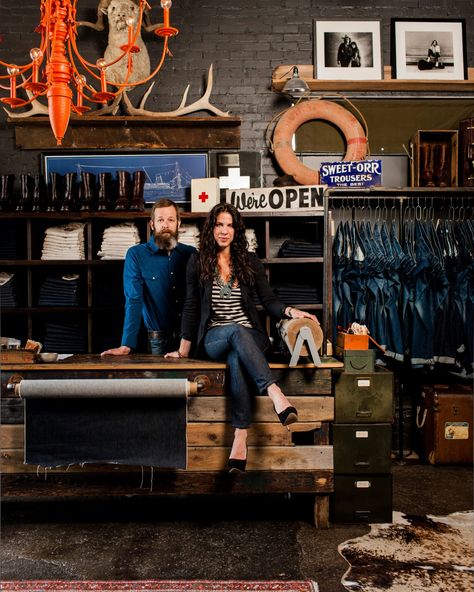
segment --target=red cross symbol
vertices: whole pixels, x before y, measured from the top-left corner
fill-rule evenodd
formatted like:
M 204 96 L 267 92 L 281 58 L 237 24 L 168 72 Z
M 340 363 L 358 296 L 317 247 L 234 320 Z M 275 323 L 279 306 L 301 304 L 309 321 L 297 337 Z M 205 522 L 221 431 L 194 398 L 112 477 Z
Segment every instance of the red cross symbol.
M 203 204 L 209 197 L 209 196 L 204 190 L 198 197 L 202 202 Z

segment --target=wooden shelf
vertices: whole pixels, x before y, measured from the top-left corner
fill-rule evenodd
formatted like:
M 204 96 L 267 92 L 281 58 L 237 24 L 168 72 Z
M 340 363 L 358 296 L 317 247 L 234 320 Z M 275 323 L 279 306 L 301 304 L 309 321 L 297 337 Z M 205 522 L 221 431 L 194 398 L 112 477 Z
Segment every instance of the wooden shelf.
M 306 81 L 312 92 L 335 92 L 339 93 L 350 92 L 383 92 L 424 93 L 429 92 L 470 93 L 474 94 L 474 68 L 468 68 L 468 79 L 460 81 L 454 80 L 410 80 L 392 79 L 391 74 L 391 66 L 384 66 L 383 80 L 320 80 L 314 78 L 314 65 L 297 65 L 301 78 Z M 293 65 L 279 65 L 272 71 L 272 91 L 281 92 L 286 81 L 291 78 Z

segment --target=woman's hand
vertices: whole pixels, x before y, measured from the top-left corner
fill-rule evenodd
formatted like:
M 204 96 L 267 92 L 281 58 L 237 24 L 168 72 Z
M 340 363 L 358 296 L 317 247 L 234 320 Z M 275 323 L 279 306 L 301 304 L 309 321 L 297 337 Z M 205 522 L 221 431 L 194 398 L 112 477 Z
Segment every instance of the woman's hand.
M 305 311 L 292 307 L 287 307 L 285 310 L 285 314 L 289 317 L 293 319 L 297 319 L 306 318 L 310 319 L 317 323 L 319 325 L 320 323 L 318 319 L 315 315 Z
M 188 357 L 190 352 L 191 346 L 191 341 L 185 340 L 187 339 L 182 338 L 178 350 L 166 353 L 164 357 L 167 358 L 175 358 L 179 359 Z
M 177 349 L 176 351 L 174 351 L 166 353 L 164 357 L 167 358 L 175 358 L 180 359 L 185 357 L 187 356 L 183 356 Z

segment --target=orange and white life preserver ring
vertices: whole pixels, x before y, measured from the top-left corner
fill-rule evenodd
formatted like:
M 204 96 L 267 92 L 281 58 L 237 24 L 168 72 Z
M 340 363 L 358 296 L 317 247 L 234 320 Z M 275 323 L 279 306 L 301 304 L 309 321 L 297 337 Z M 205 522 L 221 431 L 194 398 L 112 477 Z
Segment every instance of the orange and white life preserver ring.
M 292 147 L 292 139 L 295 132 L 303 123 L 315 119 L 325 120 L 334 124 L 340 129 L 346 140 L 347 148 L 345 156 L 343 160 L 348 161 L 365 159 L 367 152 L 367 138 L 363 128 L 355 116 L 349 111 L 336 103 L 324 100 L 308 100 L 288 109 L 277 123 L 273 135 L 273 149 L 276 160 L 285 173 L 292 176 L 299 184 L 306 185 L 319 184 L 319 172 L 304 165 L 297 157 Z

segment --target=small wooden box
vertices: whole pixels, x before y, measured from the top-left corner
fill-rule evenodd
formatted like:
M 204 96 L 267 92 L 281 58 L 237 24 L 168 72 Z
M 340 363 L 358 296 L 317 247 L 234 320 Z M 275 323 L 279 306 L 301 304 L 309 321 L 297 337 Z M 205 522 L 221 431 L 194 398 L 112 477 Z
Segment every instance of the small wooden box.
M 22 349 L 9 349 L 5 350 L 3 348 L 0 352 L 0 362 L 3 364 L 26 364 L 35 363 L 37 360 L 37 355 L 34 351 L 30 350 Z
M 458 187 L 458 130 L 418 130 L 410 142 L 412 156 L 411 163 L 411 187 Z
M 361 335 L 353 334 L 342 332 L 338 332 L 336 340 L 336 347 L 342 350 L 369 350 L 369 335 Z

